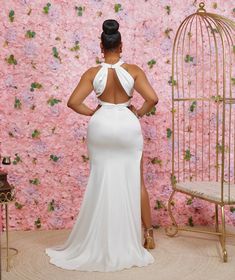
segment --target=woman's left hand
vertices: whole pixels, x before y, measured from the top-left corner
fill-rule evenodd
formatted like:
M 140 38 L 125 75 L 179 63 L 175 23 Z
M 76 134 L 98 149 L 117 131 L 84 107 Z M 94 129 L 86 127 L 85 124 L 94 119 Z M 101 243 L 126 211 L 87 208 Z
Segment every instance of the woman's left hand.
M 138 117 L 137 110 L 134 106 L 134 104 L 133 106 L 132 104 L 127 107 Z

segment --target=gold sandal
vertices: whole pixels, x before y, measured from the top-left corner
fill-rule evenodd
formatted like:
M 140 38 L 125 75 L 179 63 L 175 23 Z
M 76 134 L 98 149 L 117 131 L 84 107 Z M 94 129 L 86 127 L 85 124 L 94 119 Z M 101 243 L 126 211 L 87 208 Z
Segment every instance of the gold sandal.
M 154 249 L 155 247 L 155 245 L 153 233 L 153 227 L 152 227 L 145 229 L 145 233 L 144 238 L 145 236 L 144 248 L 149 249 Z M 152 231 L 152 236 L 150 235 L 150 231 Z

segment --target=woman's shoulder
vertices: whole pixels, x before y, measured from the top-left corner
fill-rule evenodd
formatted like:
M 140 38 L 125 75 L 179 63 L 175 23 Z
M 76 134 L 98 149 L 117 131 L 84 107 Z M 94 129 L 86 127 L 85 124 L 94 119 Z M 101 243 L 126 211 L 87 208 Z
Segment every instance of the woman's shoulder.
M 127 62 L 123 63 L 123 67 L 134 77 L 137 77 L 138 74 L 144 71 L 137 65 L 135 64 L 125 63 Z
M 100 65 L 96 65 L 98 66 L 93 66 L 87 69 L 83 74 L 83 75 L 92 80 L 95 76 L 99 70 L 100 69 Z
M 124 66 L 125 66 L 132 70 L 133 71 L 137 71 L 135 72 L 142 71 L 143 71 L 141 67 L 140 68 L 137 64 L 133 64 L 124 62 L 123 65 Z

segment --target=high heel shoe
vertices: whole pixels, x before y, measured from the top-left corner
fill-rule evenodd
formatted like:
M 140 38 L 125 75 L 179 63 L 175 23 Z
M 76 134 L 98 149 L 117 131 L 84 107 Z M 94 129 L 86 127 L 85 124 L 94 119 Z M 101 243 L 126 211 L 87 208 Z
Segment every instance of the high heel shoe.
M 144 237 L 145 237 L 144 248 L 149 249 L 153 249 L 155 248 L 155 244 L 154 240 L 153 231 L 153 227 L 151 227 L 146 229 L 145 228 L 145 232 Z M 152 230 L 151 234 L 152 232 L 152 235 L 150 235 L 150 230 L 151 232 Z

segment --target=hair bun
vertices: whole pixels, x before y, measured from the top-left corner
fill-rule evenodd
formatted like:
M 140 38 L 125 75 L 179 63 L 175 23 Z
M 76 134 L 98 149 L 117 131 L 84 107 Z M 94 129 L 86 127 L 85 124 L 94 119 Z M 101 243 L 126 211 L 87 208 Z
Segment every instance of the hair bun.
M 119 28 L 119 24 L 116 20 L 108 19 L 109 20 L 105 20 L 103 23 L 103 26 L 102 27 L 105 34 L 110 35 L 117 33 Z
M 104 49 L 109 50 L 115 49 L 120 45 L 121 41 L 121 35 L 119 31 L 118 32 L 119 27 L 119 24 L 116 20 L 112 19 L 108 19 L 104 21 L 102 26 L 103 30 L 103 31 L 101 34 L 101 41 L 103 45 Z

